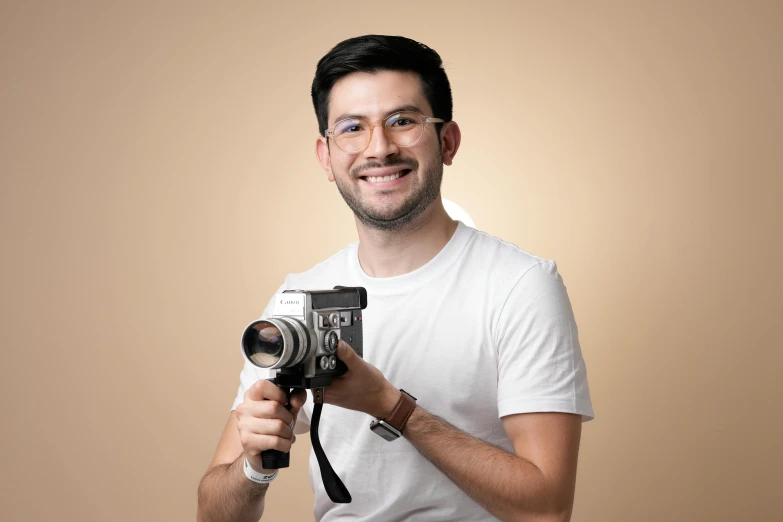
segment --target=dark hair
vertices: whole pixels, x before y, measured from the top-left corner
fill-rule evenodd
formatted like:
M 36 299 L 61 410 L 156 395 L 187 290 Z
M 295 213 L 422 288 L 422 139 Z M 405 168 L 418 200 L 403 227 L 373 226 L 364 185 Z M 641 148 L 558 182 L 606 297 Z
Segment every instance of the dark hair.
M 400 36 L 366 35 L 345 40 L 333 47 L 318 63 L 311 90 L 312 99 L 318 122 L 320 135 L 323 135 L 328 126 L 328 117 L 329 99 L 332 87 L 341 78 L 355 72 L 367 72 L 374 73 L 386 70 L 412 72 L 419 76 L 424 94 L 433 110 L 433 116 L 449 121 L 452 119 L 452 97 L 450 85 L 440 57 L 437 52 L 423 44 L 411 39 Z M 438 132 L 443 124 L 436 124 Z

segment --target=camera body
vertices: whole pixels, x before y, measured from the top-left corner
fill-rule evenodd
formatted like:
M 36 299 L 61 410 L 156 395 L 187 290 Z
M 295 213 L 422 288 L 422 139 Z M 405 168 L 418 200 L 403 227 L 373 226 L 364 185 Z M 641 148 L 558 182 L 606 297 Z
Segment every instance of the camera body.
M 242 352 L 245 359 L 255 366 L 276 370 L 275 380 L 278 386 L 292 388 L 323 388 L 329 386 L 334 378 L 343 374 L 347 369 L 344 363 L 337 358 L 336 350 L 339 339 L 348 343 L 359 356 L 363 357 L 362 311 L 367 305 L 367 293 L 363 287 L 336 287 L 332 290 L 287 290 L 275 296 L 272 316 L 252 323 L 246 328 L 242 337 Z

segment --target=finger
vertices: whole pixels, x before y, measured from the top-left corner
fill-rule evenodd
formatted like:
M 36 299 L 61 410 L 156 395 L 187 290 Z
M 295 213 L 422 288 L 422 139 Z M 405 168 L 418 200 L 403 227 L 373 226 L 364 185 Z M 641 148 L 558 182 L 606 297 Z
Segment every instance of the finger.
M 237 407 L 237 417 L 240 418 L 244 417 L 270 419 L 280 419 L 289 424 L 294 420 L 294 414 L 278 402 L 269 400 L 263 401 L 250 401 L 244 402 Z
M 280 419 L 264 419 L 248 417 L 243 419 L 238 425 L 239 433 L 251 433 L 259 435 L 267 435 L 281 437 L 290 440 L 293 436 L 293 432 L 291 425 Z
M 246 391 L 244 396 L 246 400 L 258 401 L 265 400 L 272 400 L 284 405 L 288 405 L 288 398 L 284 390 L 278 387 L 270 381 L 262 379 L 256 382 Z
M 288 453 L 292 443 L 290 439 L 283 438 L 271 435 L 262 435 L 249 432 L 240 434 L 240 438 L 244 451 L 250 455 L 258 455 L 263 451 L 272 449 Z
M 361 360 L 352 348 L 344 341 L 340 340 L 338 343 L 337 351 L 337 355 L 339 359 L 345 363 L 349 370 L 356 367 L 357 365 L 361 363 Z
M 292 408 L 300 409 L 306 402 L 307 398 L 306 389 L 300 388 L 292 391 L 289 398 L 290 404 Z
M 305 389 L 295 389 L 291 394 L 289 398 L 291 409 L 291 413 L 295 419 L 299 411 L 304 405 L 307 399 L 307 393 Z

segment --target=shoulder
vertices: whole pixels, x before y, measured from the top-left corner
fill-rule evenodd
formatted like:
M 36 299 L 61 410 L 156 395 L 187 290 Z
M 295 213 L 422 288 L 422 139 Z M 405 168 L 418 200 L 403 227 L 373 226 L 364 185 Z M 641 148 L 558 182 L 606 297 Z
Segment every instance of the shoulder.
M 346 273 L 350 270 L 352 260 L 356 253 L 357 243 L 353 243 L 348 245 L 328 258 L 304 272 L 289 274 L 286 278 L 284 285 L 285 289 L 295 289 L 299 288 L 310 289 L 319 287 L 337 278 L 339 280 L 345 277 Z
M 495 304 L 496 319 L 509 315 L 520 316 L 524 310 L 565 310 L 569 308 L 566 288 L 555 261 L 535 255 L 510 242 L 502 240 L 484 232 L 471 230 L 472 235 L 468 245 L 464 252 L 461 268 L 463 280 L 472 282 L 473 291 L 481 292 L 483 301 Z
M 549 272 L 557 270 L 555 262 L 535 255 L 510 242 L 506 241 L 482 231 L 471 229 L 471 236 L 466 249 L 466 256 L 473 262 L 490 269 L 493 277 L 516 281 L 529 274 L 535 275 L 539 271 Z

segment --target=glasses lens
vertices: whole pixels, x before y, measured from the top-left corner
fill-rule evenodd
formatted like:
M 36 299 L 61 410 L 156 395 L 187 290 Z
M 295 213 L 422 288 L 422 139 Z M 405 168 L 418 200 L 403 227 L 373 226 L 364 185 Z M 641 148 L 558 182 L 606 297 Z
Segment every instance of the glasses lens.
M 258 321 L 248 328 L 243 338 L 243 348 L 248 358 L 259 367 L 267 368 L 271 367 L 280 360 L 284 352 L 284 340 L 281 332 L 275 325 L 267 321 Z
M 421 137 L 423 133 L 424 121 L 425 117 L 420 114 L 411 112 L 402 112 L 391 115 L 385 122 L 385 129 L 388 139 L 400 146 L 410 146 L 416 143 Z
M 411 146 L 418 142 L 423 134 L 425 119 L 423 115 L 413 112 L 401 112 L 390 115 L 384 122 L 384 129 L 387 139 L 399 146 L 404 147 Z M 333 138 L 338 147 L 347 152 L 352 153 L 363 151 L 368 146 L 372 131 L 371 125 L 363 119 L 345 119 L 336 124 L 333 133 Z
M 370 133 L 370 127 L 367 122 L 359 119 L 347 119 L 337 123 L 334 130 L 334 139 L 337 145 L 346 152 L 357 152 L 365 149 L 369 141 Z

